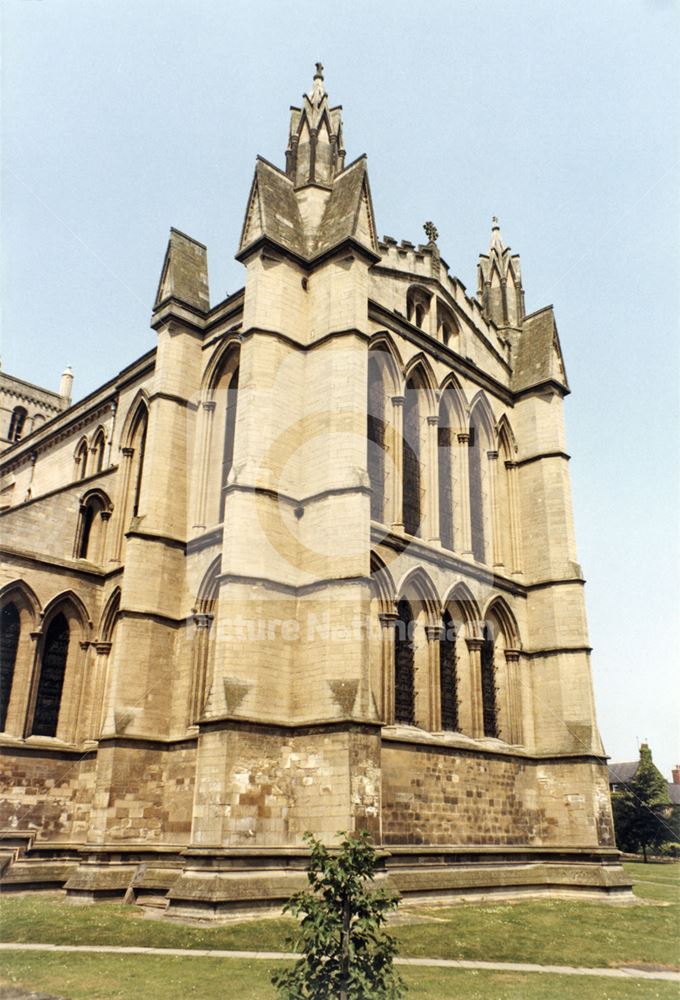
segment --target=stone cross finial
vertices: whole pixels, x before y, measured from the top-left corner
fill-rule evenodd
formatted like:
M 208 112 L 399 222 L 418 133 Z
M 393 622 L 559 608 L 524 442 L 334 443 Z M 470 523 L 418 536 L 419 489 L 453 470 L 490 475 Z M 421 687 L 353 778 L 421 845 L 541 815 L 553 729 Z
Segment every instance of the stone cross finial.
M 428 242 L 435 243 L 438 237 L 438 231 L 433 222 L 429 221 L 422 226 L 428 238 Z
M 308 96 L 312 104 L 316 107 L 320 105 L 325 95 L 323 69 L 323 64 L 317 61 L 315 75 L 314 75 L 312 88 Z

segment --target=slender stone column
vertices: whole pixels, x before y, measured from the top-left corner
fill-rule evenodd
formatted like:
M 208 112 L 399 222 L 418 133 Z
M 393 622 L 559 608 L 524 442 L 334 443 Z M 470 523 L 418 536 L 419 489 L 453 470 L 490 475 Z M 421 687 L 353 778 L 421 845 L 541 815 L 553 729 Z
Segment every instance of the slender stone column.
M 470 668 L 470 675 L 469 682 L 471 709 L 471 731 L 470 735 L 474 738 L 480 738 L 484 735 L 481 669 L 481 650 L 484 641 L 480 638 L 474 637 L 466 639 L 469 652 Z
M 513 744 L 521 744 L 523 740 L 522 710 L 521 687 L 519 673 L 519 667 L 520 651 L 516 649 L 505 649 L 507 683 L 508 741 Z
M 503 567 L 502 527 L 498 485 L 498 451 L 493 450 L 487 452 L 489 479 L 489 496 L 492 519 L 492 542 L 493 548 L 492 565 L 496 567 Z
M 100 736 L 104 719 L 104 705 L 109 666 L 109 656 L 112 646 L 111 641 L 101 641 L 95 643 L 96 658 L 95 663 L 95 681 L 91 708 L 88 738 L 96 739 Z
M 393 411 L 394 459 L 394 476 L 392 529 L 403 533 L 404 528 L 403 515 L 403 424 L 404 396 L 397 395 L 392 397 Z
M 437 415 L 429 415 L 427 419 L 428 433 L 428 450 L 429 472 L 428 480 L 429 484 L 430 498 L 428 506 L 429 528 L 428 534 L 430 542 L 438 544 L 440 540 L 439 523 L 439 485 L 438 452 L 438 429 L 439 419 Z
M 394 675 L 395 645 L 395 633 L 398 620 L 398 615 L 394 612 L 386 612 L 379 615 L 382 631 L 382 703 L 380 707 L 380 714 L 385 724 L 390 725 L 394 723 L 395 712 Z
M 460 482 L 460 525 L 453 526 L 458 530 L 458 536 L 460 540 L 462 554 L 468 556 L 472 555 L 471 536 L 470 506 L 469 463 L 468 445 L 470 436 L 468 431 L 457 434 L 459 444 L 458 453 L 458 462 Z
M 206 529 L 206 516 L 207 494 L 210 472 L 210 462 L 212 447 L 212 439 L 216 402 L 212 400 L 205 400 L 202 404 L 203 418 L 200 439 L 200 471 L 198 489 L 196 500 L 196 522 L 193 528 Z
M 123 447 L 121 451 L 122 457 L 121 484 L 118 496 L 119 515 L 114 547 L 111 561 L 121 562 L 123 540 L 126 528 L 127 505 L 130 483 L 130 479 L 134 449 L 129 447 Z
M 519 505 L 517 477 L 517 463 L 508 460 L 505 464 L 507 471 L 509 508 L 511 529 L 512 563 L 511 568 L 513 573 L 522 573 L 521 558 Z
M 196 629 L 194 644 L 192 689 L 189 705 L 189 716 L 187 722 L 188 726 L 195 725 L 203 712 L 207 694 L 206 688 L 208 663 L 210 631 L 215 615 L 207 613 L 195 613 L 193 618 Z
M 425 628 L 428 641 L 429 663 L 429 719 L 426 727 L 432 731 L 440 731 L 442 727 L 441 720 L 440 662 L 442 629 L 442 625 L 432 625 Z

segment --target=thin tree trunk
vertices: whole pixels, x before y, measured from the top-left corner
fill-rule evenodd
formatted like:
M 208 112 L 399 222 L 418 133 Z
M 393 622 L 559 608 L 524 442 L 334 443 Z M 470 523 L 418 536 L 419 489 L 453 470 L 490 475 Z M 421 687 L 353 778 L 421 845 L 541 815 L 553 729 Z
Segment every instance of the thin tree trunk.
M 349 938 L 350 916 L 350 903 L 349 898 L 345 897 L 343 904 L 342 948 L 341 957 L 341 987 L 339 1000 L 347 1000 L 347 990 L 349 975 Z

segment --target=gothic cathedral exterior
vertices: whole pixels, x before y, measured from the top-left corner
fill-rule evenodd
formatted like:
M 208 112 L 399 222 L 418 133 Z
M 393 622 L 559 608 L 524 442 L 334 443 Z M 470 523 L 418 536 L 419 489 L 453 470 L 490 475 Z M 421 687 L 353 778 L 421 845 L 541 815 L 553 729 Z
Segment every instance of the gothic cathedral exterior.
M 158 346 L 93 393 L 11 445 L 2 455 L 1 732 L 5 785 L 0 822 L 4 888 L 63 887 L 70 898 L 123 897 L 160 904 L 171 914 L 211 917 L 239 908 L 277 906 L 301 885 L 306 830 L 332 843 L 338 832 L 366 830 L 385 851 L 385 877 L 406 896 L 418 898 L 501 890 L 628 892 L 613 837 L 605 760 L 595 720 L 581 567 L 576 560 L 562 406 L 568 387 L 552 307 L 525 314 L 519 259 L 504 245 L 495 219 L 488 253 L 480 255 L 476 298 L 449 272 L 430 222 L 422 245 L 377 238 L 365 156 L 346 165 L 340 107 L 330 106 L 319 65 L 311 91 L 292 112 L 285 171 L 258 157 L 237 256 L 246 271 L 244 288 L 211 307 L 205 246 L 172 229 L 151 319 Z

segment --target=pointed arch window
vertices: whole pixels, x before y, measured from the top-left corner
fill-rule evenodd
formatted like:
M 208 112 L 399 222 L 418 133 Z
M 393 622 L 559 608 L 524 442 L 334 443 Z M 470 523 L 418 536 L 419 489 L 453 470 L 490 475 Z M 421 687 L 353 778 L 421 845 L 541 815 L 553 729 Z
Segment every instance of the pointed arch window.
M 70 633 L 68 621 L 63 613 L 59 613 L 53 618 L 46 632 L 42 654 L 39 682 L 31 730 L 31 734 L 54 737 L 57 731 L 69 647 Z
M 134 450 L 134 461 L 132 507 L 132 517 L 138 516 L 141 502 L 148 423 L 148 411 L 146 406 L 141 406 L 136 418 L 132 434 L 132 446 Z
M 457 731 L 459 727 L 458 718 L 458 692 L 456 642 L 456 627 L 450 614 L 447 610 L 442 617 L 442 631 L 440 641 L 440 688 L 441 710 L 441 729 L 448 731 Z
M 234 371 L 229 381 L 227 389 L 227 397 L 225 411 L 225 424 L 222 463 L 220 509 L 219 520 L 223 522 L 225 508 L 226 492 L 229 476 L 233 466 L 238 394 L 239 380 L 239 365 Z
M 439 530 L 439 535 L 442 547 L 450 550 L 454 550 L 454 505 L 453 482 L 453 445 L 454 431 L 451 426 L 452 413 L 444 395 L 440 404 L 438 430 Z
M 414 323 L 418 328 L 423 328 L 430 308 L 431 294 L 421 287 L 417 286 L 411 286 L 407 293 L 407 318 L 409 322 Z
M 413 614 L 409 600 L 403 599 L 397 603 L 397 613 L 398 617 L 395 640 L 395 722 L 410 725 L 415 725 L 414 657 L 414 643 L 413 639 L 414 625 Z
M 111 515 L 111 505 L 104 493 L 98 492 L 86 495 L 81 505 L 74 550 L 74 558 L 87 559 L 98 562 L 103 556 L 105 525 Z
M 79 444 L 75 453 L 75 464 L 74 479 L 77 481 L 83 479 L 87 475 L 88 457 L 88 447 L 87 442 L 84 438 Z
M 0 613 L 0 732 L 5 730 L 20 634 L 20 616 L 17 606 L 12 602 L 3 607 Z
M 478 562 L 483 562 L 485 558 L 485 541 L 484 518 L 481 442 L 479 427 L 473 420 L 470 425 L 468 446 L 471 538 L 473 556 Z
M 404 527 L 406 532 L 415 536 L 419 534 L 422 516 L 421 505 L 421 420 L 419 390 L 413 379 L 406 382 L 403 421 L 403 488 L 402 492 Z
M 103 468 L 105 447 L 105 438 L 103 430 L 99 430 L 95 436 L 92 448 L 93 472 L 101 472 Z
M 371 354 L 368 363 L 367 422 L 367 464 L 371 489 L 370 512 L 372 519 L 381 522 L 385 520 L 385 447 L 386 443 L 385 404 L 385 388 L 381 364 L 377 358 Z
M 481 679 L 483 726 L 484 736 L 497 738 L 499 734 L 498 727 L 495 654 L 495 648 L 493 634 L 489 625 L 485 624 L 483 632 L 483 639 L 481 651 Z
M 13 409 L 10 421 L 8 436 L 9 442 L 16 442 L 20 441 L 22 437 L 27 416 L 27 409 L 22 406 L 18 406 Z

